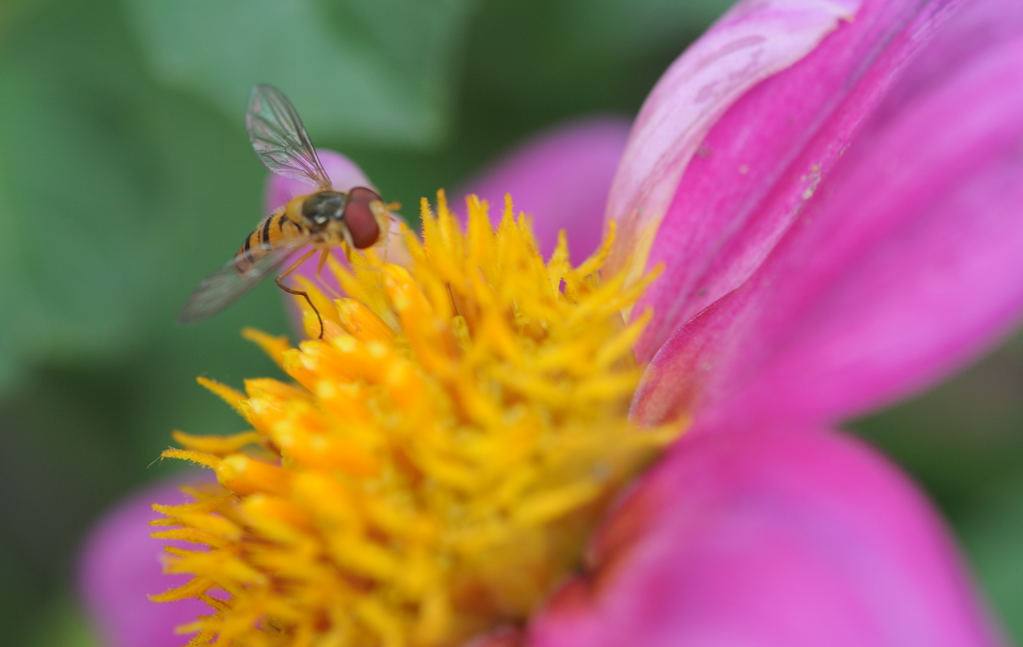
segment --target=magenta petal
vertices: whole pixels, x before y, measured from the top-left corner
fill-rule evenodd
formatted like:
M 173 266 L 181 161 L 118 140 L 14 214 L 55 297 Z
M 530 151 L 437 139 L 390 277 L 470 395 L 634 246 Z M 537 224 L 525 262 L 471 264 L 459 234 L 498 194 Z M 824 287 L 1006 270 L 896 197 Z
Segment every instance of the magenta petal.
M 572 260 L 579 263 L 597 248 L 603 233 L 602 218 L 607 192 L 628 136 L 628 122 L 613 117 L 575 122 L 539 136 L 521 146 L 479 177 L 466 183 L 460 195 L 474 193 L 491 204 L 491 217 L 497 223 L 503 211 L 504 195 L 510 194 L 516 209 L 530 214 L 542 252 L 546 255 L 553 251 L 559 230 L 566 230 Z M 460 197 L 456 205 L 465 199 Z
M 624 244 L 632 243 L 637 230 L 660 221 L 673 197 L 678 182 L 707 131 L 733 102 L 762 80 L 794 63 L 809 53 L 844 18 L 851 19 L 860 4 L 859 0 L 746 0 L 736 5 L 668 68 L 646 100 L 637 118 L 609 197 L 606 216 L 623 222 Z
M 899 78 L 898 83 L 886 97 L 880 109 L 881 119 L 898 114 L 910 103 L 941 84 L 958 70 L 971 63 L 982 51 L 994 49 L 1018 37 L 1023 25 L 1023 4 L 1017 0 L 971 0 L 958 7 L 951 18 L 942 26 L 939 38 L 926 49 Z
M 896 116 L 888 115 L 855 144 L 805 211 L 801 222 L 753 279 L 673 337 L 654 359 L 650 376 L 636 401 L 637 416 L 654 420 L 682 401 L 695 400 L 690 406 L 728 416 L 840 418 L 871 409 L 937 380 L 1009 331 L 1023 311 L 1023 181 L 1023 37 L 996 44 L 953 73 L 940 88 L 922 92 Z
M 831 647 L 979 647 L 1002 644 L 975 599 L 953 546 L 929 506 L 895 469 L 848 437 L 820 430 L 788 429 L 773 432 L 744 429 L 743 433 L 701 435 L 679 445 L 674 453 L 644 478 L 598 536 L 595 553 L 596 573 L 567 585 L 534 620 L 530 630 L 532 647 L 589 647 L 633 645 L 648 647 L 734 647 L 738 646 Z
M 701 146 L 702 152 L 689 161 L 681 181 L 660 171 L 647 182 L 657 182 L 661 192 L 667 192 L 666 212 L 651 253 L 651 262 L 664 262 L 667 271 L 646 294 L 645 303 L 654 307 L 655 317 L 639 347 L 639 356 L 648 359 L 672 331 L 747 279 L 798 217 L 808 196 L 827 179 L 833 167 L 860 130 L 867 115 L 877 106 L 907 61 L 930 36 L 949 2 L 895 2 L 864 0 L 852 20 L 841 24 L 804 58 L 745 93 L 714 125 Z M 682 98 L 671 119 L 686 121 L 689 104 Z M 778 31 L 764 34 L 768 39 L 789 42 L 781 22 Z M 786 7 L 820 7 L 813 2 L 791 2 Z M 630 205 L 626 200 L 608 215 L 626 212 Z M 651 125 L 649 137 L 657 137 L 659 128 Z M 636 207 L 648 208 L 639 200 Z M 680 99 L 667 97 L 665 103 Z
M 190 577 L 183 575 L 164 575 L 159 557 L 164 545 L 185 545 L 180 542 L 167 542 L 151 538 L 148 522 L 160 516 L 150 508 L 153 503 L 173 504 L 186 501 L 175 484 L 161 484 L 141 491 L 121 502 L 100 521 L 87 538 L 80 560 L 79 591 L 83 605 L 90 614 L 107 647 L 180 647 L 186 640 L 174 632 L 174 627 L 193 621 L 200 615 L 210 614 L 210 607 L 194 600 L 155 604 L 146 597 L 186 583 Z

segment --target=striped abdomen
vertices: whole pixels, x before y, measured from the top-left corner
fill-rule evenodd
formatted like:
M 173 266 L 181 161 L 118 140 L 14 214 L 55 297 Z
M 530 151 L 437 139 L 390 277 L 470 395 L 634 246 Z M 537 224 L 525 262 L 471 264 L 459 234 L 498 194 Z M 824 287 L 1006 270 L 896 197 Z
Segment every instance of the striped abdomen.
M 256 262 L 282 241 L 299 236 L 306 236 L 310 233 L 300 214 L 294 214 L 293 204 L 304 199 L 299 197 L 266 217 L 247 237 L 235 256 L 234 264 L 236 269 L 241 273 L 246 272 Z

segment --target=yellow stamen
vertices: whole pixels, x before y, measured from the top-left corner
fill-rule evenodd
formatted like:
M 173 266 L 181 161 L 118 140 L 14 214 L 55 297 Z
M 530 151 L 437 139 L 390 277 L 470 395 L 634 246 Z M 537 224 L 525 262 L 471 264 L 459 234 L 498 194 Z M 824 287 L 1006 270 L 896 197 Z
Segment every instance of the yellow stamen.
M 157 601 L 198 598 L 211 605 L 211 613 L 180 629 L 195 634 L 190 644 L 308 647 L 390 646 L 433 647 L 456 645 L 496 625 L 526 619 L 559 580 L 581 562 L 586 538 L 619 488 L 676 436 L 678 428 L 638 429 L 628 418 L 628 406 L 641 374 L 631 350 L 650 317 L 647 313 L 626 324 L 623 316 L 654 277 L 629 266 L 610 276 L 600 276 L 614 240 L 613 225 L 600 249 L 579 267 L 571 267 L 564 235 L 549 262 L 540 257 L 527 218 L 515 215 L 508 199 L 500 226 L 491 227 L 486 204 L 470 197 L 464 232 L 439 193 L 436 213 L 423 201 L 423 239 L 404 229 L 408 266 L 391 265 L 372 250 L 353 256 L 350 269 L 332 260 L 329 267 L 346 296 L 331 295 L 308 280 L 304 285 L 323 317 L 326 335 L 318 340 L 319 321 L 307 307 L 304 318 L 309 339 L 292 348 L 285 339 L 245 330 L 295 382 L 247 380 L 244 394 L 211 380 L 199 380 L 244 416 L 253 430 L 221 438 L 174 433 L 182 449 L 167 449 L 163 456 L 195 462 L 214 470 L 218 483 L 189 489 L 189 504 L 153 507 L 164 515 L 154 536 L 194 543 L 195 550 L 168 549 L 167 570 L 194 576 L 190 583 L 154 597 Z

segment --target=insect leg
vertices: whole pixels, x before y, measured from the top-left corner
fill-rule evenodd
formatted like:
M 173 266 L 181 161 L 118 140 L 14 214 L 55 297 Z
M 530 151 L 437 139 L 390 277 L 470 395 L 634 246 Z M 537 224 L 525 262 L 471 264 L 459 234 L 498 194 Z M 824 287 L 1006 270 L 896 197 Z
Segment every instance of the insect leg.
M 281 282 L 288 276 L 300 267 L 302 263 L 312 256 L 318 249 L 313 248 L 300 256 L 293 264 L 274 279 L 275 282 L 280 289 L 290 294 L 303 297 L 307 303 L 313 310 L 317 317 L 320 329 L 318 339 L 322 339 L 324 334 L 324 324 L 321 315 L 309 296 L 307 292 L 288 287 Z
M 320 274 L 325 263 L 330 254 L 330 247 L 324 247 L 321 252 L 317 265 L 317 275 L 321 275 Z

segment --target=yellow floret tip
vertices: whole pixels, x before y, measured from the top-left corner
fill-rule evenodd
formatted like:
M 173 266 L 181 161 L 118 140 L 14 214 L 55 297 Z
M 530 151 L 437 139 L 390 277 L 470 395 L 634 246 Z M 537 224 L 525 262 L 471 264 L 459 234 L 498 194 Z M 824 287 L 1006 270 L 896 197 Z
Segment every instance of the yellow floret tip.
M 258 344 L 293 380 L 249 379 L 243 393 L 211 380 L 199 380 L 241 414 L 252 429 L 223 438 L 174 433 L 181 449 L 167 449 L 162 456 L 199 463 L 215 472 L 216 483 L 187 489 L 192 501 L 178 506 L 158 505 L 157 537 L 189 541 L 195 549 L 168 548 L 166 570 L 193 576 L 187 584 L 152 598 L 161 601 L 196 598 L 210 604 L 210 613 L 179 629 L 194 634 L 189 645 L 243 645 L 247 647 L 438 647 L 459 644 L 494 626 L 524 620 L 582 559 L 586 538 L 618 490 L 678 434 L 674 429 L 638 429 L 628 418 L 629 401 L 642 373 L 631 352 L 650 316 L 624 317 L 655 275 L 627 267 L 609 277 L 601 274 L 616 232 L 612 224 L 600 249 L 578 267 L 571 266 L 565 236 L 547 262 L 540 255 L 527 218 L 514 212 L 508 198 L 498 227 L 491 226 L 486 204 L 470 196 L 466 228 L 452 215 L 441 192 L 435 210 L 422 201 L 423 238 L 403 230 L 408 262 L 398 266 L 372 250 L 354 255 L 349 268 L 331 259 L 328 268 L 337 288 L 310 279 L 304 283 L 324 321 L 325 335 L 291 346 L 286 339 L 247 329 L 244 336 Z M 318 337 L 319 321 L 304 303 L 307 334 Z

